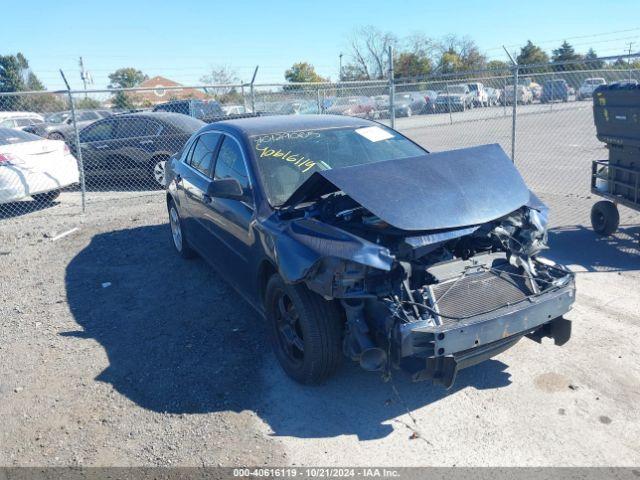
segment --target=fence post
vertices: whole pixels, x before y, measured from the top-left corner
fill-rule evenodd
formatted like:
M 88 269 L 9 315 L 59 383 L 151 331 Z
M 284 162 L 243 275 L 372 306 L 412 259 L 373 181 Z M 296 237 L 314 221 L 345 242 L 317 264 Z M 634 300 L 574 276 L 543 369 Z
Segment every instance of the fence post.
M 447 104 L 450 120 L 450 124 L 453 124 L 452 110 L 451 105 L 451 99 L 449 89 L 449 84 L 447 83 L 446 82 L 445 87 L 447 98 Z
M 85 213 L 86 209 L 86 190 L 85 175 L 80 142 L 79 132 L 77 124 L 73 96 L 69 84 L 62 70 L 60 70 L 61 75 L 66 86 L 69 99 L 71 114 L 73 122 L 74 134 L 74 138 L 76 147 L 75 152 L 78 165 L 79 175 L 81 190 L 81 205 L 82 213 Z
M 517 96 L 518 88 L 517 90 L 518 82 L 518 77 L 519 71 L 518 64 L 515 64 L 513 68 L 514 90 L 514 96 L 512 118 L 512 133 L 511 158 L 513 163 L 515 163 L 516 134 L 517 114 L 517 108 L 518 100 Z
M 390 126 L 395 129 L 395 90 L 394 77 L 393 54 L 393 47 L 389 45 L 389 100 L 390 122 Z
M 318 112 L 318 114 L 321 114 L 322 112 L 321 106 L 320 91 L 320 85 L 317 86 L 316 96 Z
M 504 80 L 503 92 L 502 96 L 503 110 L 503 116 L 507 117 L 507 111 L 506 107 L 507 107 L 506 95 L 507 81 L 508 75 L 505 75 Z
M 255 104 L 255 97 L 254 84 L 255 80 L 258 70 L 259 66 L 256 66 L 251 80 L 250 87 L 251 105 L 252 113 L 254 114 L 256 113 Z

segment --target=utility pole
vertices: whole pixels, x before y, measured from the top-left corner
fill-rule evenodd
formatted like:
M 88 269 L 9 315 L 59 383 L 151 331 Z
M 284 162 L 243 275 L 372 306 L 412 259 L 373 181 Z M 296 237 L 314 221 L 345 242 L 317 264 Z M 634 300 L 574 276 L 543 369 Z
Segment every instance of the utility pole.
M 632 52 L 632 48 L 633 42 L 629 42 L 629 47 L 628 54 L 629 52 L 628 63 L 629 83 L 631 83 L 632 79 L 631 56 L 630 58 L 630 56 Z
M 91 83 L 91 80 L 90 73 L 85 70 L 82 56 L 80 56 L 79 59 L 80 72 L 81 80 L 82 80 L 85 92 L 85 98 L 87 98 L 87 92 L 86 94 L 87 87 L 87 83 Z
M 343 55 L 342 51 L 339 55 L 339 79 L 341 82 L 343 77 L 343 73 L 342 62 Z

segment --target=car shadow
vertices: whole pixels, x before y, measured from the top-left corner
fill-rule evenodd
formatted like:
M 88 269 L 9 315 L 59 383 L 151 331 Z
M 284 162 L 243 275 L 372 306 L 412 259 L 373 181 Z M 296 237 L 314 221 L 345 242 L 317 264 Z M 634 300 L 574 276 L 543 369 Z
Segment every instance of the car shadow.
M 51 208 L 59 204 L 59 201 L 48 202 L 50 203 L 29 199 L 21 201 L 0 204 L 0 220 L 5 219 L 15 218 L 35 212 Z
M 591 229 L 580 225 L 553 228 L 549 232 L 549 243 L 550 249 L 542 254 L 562 264 L 579 266 L 590 272 L 622 271 L 635 270 L 640 270 L 640 226 L 621 226 L 613 236 L 604 237 L 597 234 Z
M 253 411 L 268 424 L 276 436 L 321 437 L 354 434 L 362 438 L 380 438 L 390 434 L 395 417 L 442 399 L 465 388 L 488 389 L 504 387 L 510 383 L 505 364 L 495 360 L 461 371 L 453 389 L 449 391 L 426 382 L 415 384 L 399 373 L 394 374 L 393 383 L 384 383 L 379 374 L 369 374 L 347 360 L 338 374 L 324 385 L 311 387 L 298 385 L 283 374 L 270 350 L 264 320 L 202 260 L 184 261 L 172 250 L 168 226 L 160 225 L 122 230 L 97 235 L 67 265 L 65 280 L 68 305 L 80 329 L 61 333 L 70 342 L 97 341 L 105 350 L 109 364 L 95 379 L 112 385 L 114 389 L 143 408 L 158 412 L 181 413 L 205 413 L 223 411 Z

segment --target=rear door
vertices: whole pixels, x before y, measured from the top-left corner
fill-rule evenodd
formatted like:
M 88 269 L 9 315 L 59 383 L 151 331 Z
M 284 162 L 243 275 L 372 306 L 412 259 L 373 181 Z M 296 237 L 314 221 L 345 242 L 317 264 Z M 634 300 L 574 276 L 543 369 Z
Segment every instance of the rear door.
M 111 117 L 94 123 L 81 130 L 80 135 L 80 145 L 85 172 L 90 175 L 102 175 L 111 173 L 112 169 L 109 159 L 112 153 L 114 139 L 116 132 L 116 123 Z M 72 142 L 72 148 L 74 143 Z
M 206 193 L 209 184 L 212 178 L 214 160 L 221 137 L 221 134 L 214 132 L 205 132 L 197 137 L 192 144 L 184 159 L 183 166 L 180 170 L 180 178 L 176 180 L 180 200 L 183 209 L 189 240 L 197 250 L 206 255 L 210 251 L 215 251 L 215 246 L 210 243 L 216 239 L 211 237 L 211 228 L 206 224 L 207 220 Z

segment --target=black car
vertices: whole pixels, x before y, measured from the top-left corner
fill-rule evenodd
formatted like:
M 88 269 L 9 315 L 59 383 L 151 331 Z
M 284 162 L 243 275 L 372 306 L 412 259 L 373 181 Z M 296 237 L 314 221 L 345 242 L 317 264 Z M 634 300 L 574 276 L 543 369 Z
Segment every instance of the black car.
M 165 186 L 164 173 L 165 164 L 169 157 L 179 151 L 190 137 L 206 123 L 182 114 L 158 112 L 117 114 L 91 124 L 80 131 L 80 143 L 85 173 L 88 179 L 100 179 L 111 183 L 115 177 L 126 183 L 139 183 L 140 179 L 156 187 Z
M 404 369 L 416 379 L 430 378 L 449 387 L 459 369 L 477 363 L 507 349 L 525 336 L 539 341 L 549 335 L 559 345 L 569 340 L 571 323 L 561 317 L 574 303 L 574 276 L 565 268 L 539 256 L 546 243 L 546 207 L 531 193 L 508 157 L 497 144 L 431 154 L 394 130 L 367 120 L 333 115 L 306 115 L 257 118 L 219 122 L 200 129 L 167 165 L 167 204 L 174 248 L 185 258 L 200 253 L 266 318 L 277 358 L 289 376 L 303 383 L 319 383 L 336 371 L 343 353 L 368 370 Z
M 548 81 L 543 84 L 541 97 L 540 98 L 541 103 L 546 103 L 556 101 L 568 102 L 571 96 L 575 95 L 574 89 L 568 85 L 565 79 L 556 79 Z
M 69 143 L 73 139 L 74 127 L 71 111 L 63 111 L 51 114 L 46 117 L 44 122 L 31 125 L 24 128 L 24 131 L 46 138 L 54 140 L 62 140 Z M 96 110 L 82 110 L 75 110 L 76 120 L 76 124 L 79 129 L 83 128 L 100 119 L 108 117 L 112 114 L 109 110 L 102 109 Z
M 214 100 L 207 101 L 191 99 L 185 100 L 175 100 L 153 106 L 153 112 L 169 112 L 178 113 L 190 116 L 208 123 L 222 119 L 226 116 L 219 103 Z

